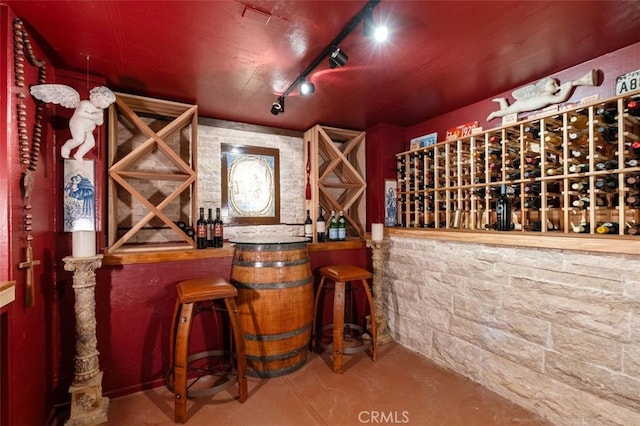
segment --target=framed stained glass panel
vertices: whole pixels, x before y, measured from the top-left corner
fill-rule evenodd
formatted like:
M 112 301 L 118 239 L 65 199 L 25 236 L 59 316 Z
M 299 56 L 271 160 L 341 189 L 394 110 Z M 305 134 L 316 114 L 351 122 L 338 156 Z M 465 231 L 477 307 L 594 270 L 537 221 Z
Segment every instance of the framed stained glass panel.
M 222 144 L 221 148 L 222 176 L 222 198 L 223 216 L 227 217 L 226 222 L 230 225 L 253 224 L 280 224 L 279 150 L 270 148 Z

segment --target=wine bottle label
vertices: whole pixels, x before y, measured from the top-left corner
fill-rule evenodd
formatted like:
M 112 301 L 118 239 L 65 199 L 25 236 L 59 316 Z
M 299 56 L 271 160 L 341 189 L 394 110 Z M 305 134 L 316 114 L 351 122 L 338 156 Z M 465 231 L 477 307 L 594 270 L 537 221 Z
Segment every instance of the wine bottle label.
M 316 222 L 317 232 L 322 232 L 324 233 L 326 229 L 325 224 L 325 222 Z

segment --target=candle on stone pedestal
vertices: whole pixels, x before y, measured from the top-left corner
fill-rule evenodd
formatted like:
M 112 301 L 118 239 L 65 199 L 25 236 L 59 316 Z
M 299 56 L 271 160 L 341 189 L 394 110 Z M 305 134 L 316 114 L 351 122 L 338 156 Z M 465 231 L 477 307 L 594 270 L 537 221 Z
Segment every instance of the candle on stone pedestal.
M 72 257 L 92 257 L 96 255 L 96 238 L 95 231 L 72 231 Z
M 383 224 L 381 223 L 374 223 L 372 224 L 371 239 L 374 241 L 382 241 L 383 239 Z

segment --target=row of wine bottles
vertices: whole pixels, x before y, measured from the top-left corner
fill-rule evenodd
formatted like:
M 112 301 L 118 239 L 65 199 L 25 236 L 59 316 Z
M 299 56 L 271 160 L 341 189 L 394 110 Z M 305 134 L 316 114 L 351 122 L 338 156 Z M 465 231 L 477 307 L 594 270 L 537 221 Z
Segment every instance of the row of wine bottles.
M 331 211 L 328 228 L 323 214 L 322 207 L 320 207 L 318 217 L 316 221 L 316 232 L 317 242 L 334 241 L 346 241 L 346 221 L 342 211 L 339 211 L 337 216 L 335 211 Z M 312 241 L 313 237 L 313 222 L 310 215 L 310 210 L 306 210 L 305 228 L 304 226 L 305 237 L 308 241 Z
M 208 218 L 205 220 L 204 207 L 199 207 L 199 218 L 196 223 L 196 233 L 195 231 L 196 245 L 197 249 L 205 249 L 210 247 L 217 248 L 223 247 L 223 222 L 220 216 L 220 208 L 216 208 L 216 218 L 213 220 L 212 213 L 212 209 L 208 208 Z

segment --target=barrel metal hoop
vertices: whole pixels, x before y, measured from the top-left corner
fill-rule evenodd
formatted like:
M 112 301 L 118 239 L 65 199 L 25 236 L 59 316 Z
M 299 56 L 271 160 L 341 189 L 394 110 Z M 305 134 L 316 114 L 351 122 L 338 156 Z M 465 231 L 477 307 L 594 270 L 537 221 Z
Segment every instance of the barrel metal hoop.
M 271 378 L 280 376 L 288 374 L 301 368 L 305 364 L 307 357 L 305 356 L 302 360 L 290 366 L 284 368 L 269 370 L 260 370 L 260 371 L 247 367 L 247 375 L 254 377 Z
M 270 283 L 259 284 L 251 283 L 240 282 L 236 280 L 231 280 L 232 284 L 241 289 L 260 290 L 268 290 L 293 288 L 310 284 L 314 281 L 312 277 L 308 277 L 301 280 L 289 281 L 288 282 Z
M 309 331 L 312 327 L 312 323 L 308 323 L 308 324 L 302 327 L 295 330 L 289 331 L 284 333 L 274 334 L 262 334 L 258 335 L 252 334 L 245 334 L 245 339 L 253 341 L 274 341 L 281 340 L 296 336 L 302 333 Z
M 307 249 L 307 244 L 305 241 L 300 243 L 288 243 L 280 244 L 276 243 L 260 244 L 253 244 L 235 243 L 235 250 L 241 250 L 250 252 L 269 251 L 282 251 L 284 252 L 298 250 Z
M 272 361 L 283 360 L 287 359 L 292 358 L 306 351 L 308 346 L 309 345 L 305 344 L 301 346 L 290 351 L 278 354 L 261 356 L 259 355 L 251 355 L 247 354 L 245 359 L 252 361 L 265 361 L 267 362 Z
M 233 265 L 243 267 L 263 268 L 266 267 L 284 267 L 302 265 L 309 263 L 309 259 L 304 257 L 303 259 L 299 259 L 287 261 L 274 261 L 270 262 L 254 261 L 244 261 L 235 259 L 232 261 Z

